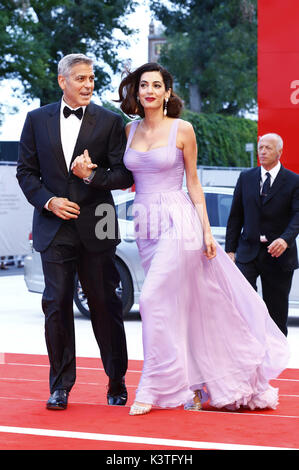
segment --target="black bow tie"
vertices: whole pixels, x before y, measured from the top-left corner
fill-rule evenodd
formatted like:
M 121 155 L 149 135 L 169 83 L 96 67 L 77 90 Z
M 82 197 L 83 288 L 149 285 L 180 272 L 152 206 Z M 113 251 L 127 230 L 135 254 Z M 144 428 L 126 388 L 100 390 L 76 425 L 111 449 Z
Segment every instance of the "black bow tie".
M 65 118 L 67 118 L 72 114 L 76 115 L 76 117 L 80 120 L 82 119 L 83 115 L 83 108 L 81 107 L 75 110 L 72 110 L 66 106 L 65 106 L 63 110 L 63 115 L 64 113 Z

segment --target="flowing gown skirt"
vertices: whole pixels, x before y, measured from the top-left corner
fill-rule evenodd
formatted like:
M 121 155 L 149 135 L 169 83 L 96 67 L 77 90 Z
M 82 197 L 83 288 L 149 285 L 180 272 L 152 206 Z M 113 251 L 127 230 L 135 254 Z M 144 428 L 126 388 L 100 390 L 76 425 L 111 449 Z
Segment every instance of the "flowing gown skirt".
M 189 198 L 182 189 L 182 154 L 173 147 L 178 121 L 174 122 L 170 136 L 168 148 L 163 163 L 167 160 L 170 165 L 160 168 L 155 155 L 150 151 L 147 161 L 129 147 L 136 124 L 132 127 L 125 158 L 126 166 L 133 171 L 136 185 L 136 196 L 134 204 L 136 237 L 140 255 L 146 275 L 140 298 L 140 312 L 142 320 L 144 355 L 144 364 L 141 378 L 136 395 L 136 401 L 164 407 L 176 407 L 187 403 L 192 399 L 194 390 L 199 389 L 203 390 L 211 405 L 220 408 L 238 409 L 241 405 L 250 408 L 276 408 L 278 401 L 278 390 L 269 385 L 269 380 L 276 378 L 287 365 L 289 353 L 286 339 L 271 318 L 263 301 L 221 247 L 217 244 L 217 256 L 211 260 L 205 258 L 200 220 Z M 169 159 L 169 154 L 175 156 Z

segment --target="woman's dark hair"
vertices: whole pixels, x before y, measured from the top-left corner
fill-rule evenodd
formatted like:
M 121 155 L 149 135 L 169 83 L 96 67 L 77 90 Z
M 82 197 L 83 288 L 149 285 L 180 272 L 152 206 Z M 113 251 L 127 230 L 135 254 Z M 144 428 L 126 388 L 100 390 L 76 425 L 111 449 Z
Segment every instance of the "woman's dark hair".
M 171 75 L 167 70 L 157 63 L 147 63 L 137 68 L 134 72 L 127 71 L 127 75 L 122 80 L 119 87 L 119 102 L 121 103 L 120 107 L 124 113 L 131 117 L 137 115 L 143 118 L 144 116 L 144 108 L 137 99 L 140 80 L 143 73 L 148 72 L 157 71 L 161 73 L 166 91 L 171 90 L 171 95 L 167 104 L 167 116 L 177 118 L 180 116 L 183 106 L 181 99 L 173 92 L 173 79 Z

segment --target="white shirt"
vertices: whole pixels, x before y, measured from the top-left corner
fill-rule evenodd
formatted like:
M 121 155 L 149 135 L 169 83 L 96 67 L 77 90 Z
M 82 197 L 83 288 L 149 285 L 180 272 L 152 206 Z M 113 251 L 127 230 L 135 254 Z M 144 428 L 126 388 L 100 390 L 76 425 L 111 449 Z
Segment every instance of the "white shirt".
M 79 109 L 77 108 L 71 108 L 62 98 L 61 102 L 60 113 L 60 127 L 61 141 L 65 160 L 67 169 L 69 170 L 71 161 L 83 119 L 78 119 L 73 113 L 66 119 L 63 113 L 63 110 L 65 106 L 69 107 L 71 109 Z M 49 210 L 48 205 L 52 198 L 50 198 L 45 205 L 45 208 Z M 82 106 L 83 112 L 83 117 L 86 107 L 86 106 Z
M 271 187 L 281 167 L 281 164 L 279 160 L 277 164 L 277 165 L 270 170 L 266 170 L 262 165 L 261 168 L 261 190 L 266 178 L 267 178 L 266 173 L 270 173 L 270 185 Z
M 69 170 L 70 165 L 73 154 L 78 136 L 83 119 L 78 119 L 73 113 L 67 118 L 64 117 L 63 110 L 65 106 L 70 107 L 68 108 L 75 110 L 79 108 L 72 108 L 65 103 L 63 98 L 61 102 L 60 115 L 60 124 L 61 140 L 62 146 L 67 168 Z M 83 117 L 86 107 L 86 106 L 82 106 L 83 112 Z
M 279 160 L 277 164 L 277 165 L 270 170 L 266 170 L 262 165 L 261 168 L 261 180 L 260 187 L 262 191 L 262 187 L 266 179 L 267 178 L 266 173 L 270 173 L 270 185 L 271 187 L 281 167 L 281 164 Z M 263 244 L 264 243 L 268 241 L 265 235 L 261 234 L 260 236 L 260 240 Z

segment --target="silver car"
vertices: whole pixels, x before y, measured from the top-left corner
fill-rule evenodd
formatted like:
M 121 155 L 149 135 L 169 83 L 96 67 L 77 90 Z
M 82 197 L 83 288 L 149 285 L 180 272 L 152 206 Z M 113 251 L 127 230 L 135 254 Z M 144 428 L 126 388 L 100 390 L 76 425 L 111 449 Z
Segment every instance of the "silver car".
M 118 287 L 117 292 L 122 300 L 124 316 L 128 314 L 134 304 L 138 305 L 141 290 L 144 279 L 144 272 L 140 262 L 137 246 L 134 235 L 133 218 L 131 208 L 135 197 L 135 193 L 129 192 L 117 192 L 114 196 L 115 204 L 118 216 L 121 236 L 121 243 L 117 246 L 116 253 L 116 260 L 117 266 L 120 276 L 120 283 Z M 233 188 L 221 187 L 204 187 L 207 209 L 214 238 L 224 248 L 227 219 L 229 215 L 233 194 Z M 24 276 L 28 291 L 42 293 L 44 288 L 44 282 L 40 257 L 39 253 L 32 249 L 32 253 L 26 256 L 24 262 Z M 79 280 L 77 278 L 74 296 L 74 301 L 77 307 L 82 314 L 88 317 L 90 316 L 86 297 L 81 287 Z M 295 270 L 293 285 L 290 297 L 290 306 L 299 306 L 299 270 Z M 297 237 L 297 244 L 299 252 L 299 237 Z

